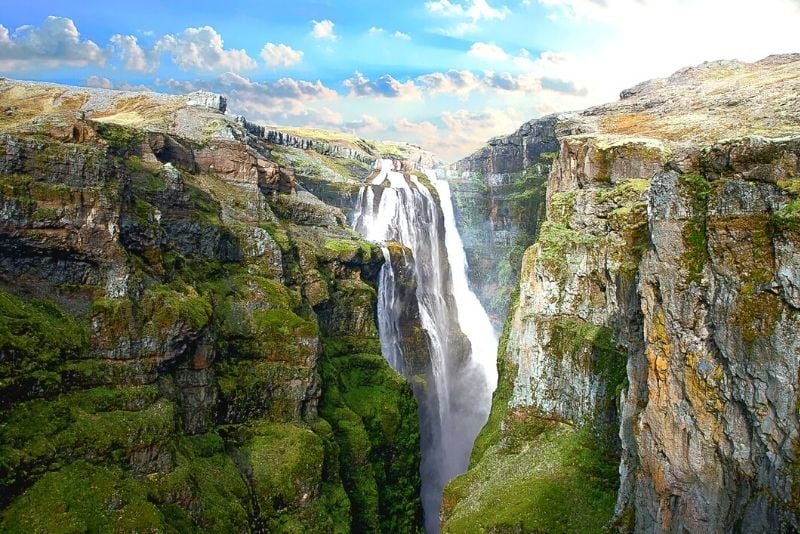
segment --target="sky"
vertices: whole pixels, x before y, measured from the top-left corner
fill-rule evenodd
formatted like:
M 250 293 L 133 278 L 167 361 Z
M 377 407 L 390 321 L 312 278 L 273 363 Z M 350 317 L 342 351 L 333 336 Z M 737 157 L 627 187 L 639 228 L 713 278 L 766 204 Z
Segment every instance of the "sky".
M 209 2 L 177 0 L 102 1 L 0 0 L 0 77 L 137 91 L 150 90 L 178 94 L 203 89 L 228 95 L 230 111 L 259 123 L 340 130 L 368 138 L 411 142 L 423 146 L 449 162 L 469 154 L 493 136 L 511 133 L 525 121 L 554 112 L 574 110 L 617 99 L 621 90 L 653 77 L 664 77 L 681 68 L 719 59 L 757 60 L 775 53 L 800 52 L 800 0 L 416 0 L 395 2 L 364 0 L 230 0 Z

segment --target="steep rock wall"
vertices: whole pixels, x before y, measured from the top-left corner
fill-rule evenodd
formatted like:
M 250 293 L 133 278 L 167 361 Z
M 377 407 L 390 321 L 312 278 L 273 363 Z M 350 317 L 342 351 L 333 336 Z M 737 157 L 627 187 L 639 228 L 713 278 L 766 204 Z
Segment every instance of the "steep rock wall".
M 470 284 L 489 313 L 496 328 L 500 328 L 507 313 L 510 296 L 520 270 L 523 251 L 533 243 L 540 220 L 544 214 L 546 182 L 558 145 L 555 134 L 555 116 L 529 121 L 512 135 L 490 140 L 487 146 L 469 157 L 452 164 L 448 170 L 448 179 L 451 185 L 456 212 L 456 218 L 470 268 L 468 272 Z
M 352 235 L 341 212 L 296 188 L 294 169 L 273 162 L 269 148 L 219 111 L 168 97 L 98 93 L 82 96 L 79 90 L 2 82 L 0 101 L 16 111 L 0 120 L 0 371 L 0 496 L 0 531 L 76 530 L 265 532 L 321 530 L 416 531 L 421 523 L 417 410 L 409 385 L 382 359 L 376 325 L 376 277 L 383 260 L 380 250 Z M 154 105 L 176 118 L 170 130 L 110 123 L 119 102 L 150 115 Z M 75 112 L 88 99 L 99 111 Z M 154 114 L 141 119 L 151 125 L 165 119 Z M 38 111 L 23 107 L 42 101 Z
M 448 485 L 443 511 L 444 531 L 458 532 L 467 524 L 500 531 L 598 531 L 606 526 L 625 532 L 752 532 L 797 530 L 798 342 L 797 328 L 798 162 L 797 103 L 791 96 L 799 85 L 797 55 L 772 57 L 751 65 L 732 62 L 707 63 L 623 93 L 624 100 L 564 118 L 554 126 L 560 141 L 559 155 L 547 182 L 547 219 L 540 225 L 536 244 L 525 253 L 518 294 L 507 322 L 500 354 L 501 378 L 489 423 L 478 440 L 470 472 Z M 511 506 L 501 511 L 483 503 L 507 499 Z

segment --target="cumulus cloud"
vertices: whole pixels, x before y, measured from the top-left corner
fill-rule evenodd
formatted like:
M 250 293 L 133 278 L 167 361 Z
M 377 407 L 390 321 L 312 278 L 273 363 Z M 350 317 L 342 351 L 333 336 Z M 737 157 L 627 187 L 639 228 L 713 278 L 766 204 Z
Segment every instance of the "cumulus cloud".
M 276 44 L 269 42 L 262 48 L 261 56 L 267 65 L 274 69 L 281 67 L 291 67 L 298 64 L 302 61 L 304 53 L 302 51 L 296 50 L 284 44 Z
M 368 34 L 373 35 L 377 35 L 381 34 L 385 31 L 384 29 L 380 27 L 373 26 L 369 28 L 368 33 Z
M 74 22 L 68 18 L 50 16 L 39 26 L 22 25 L 12 33 L 5 27 L 0 24 L 0 70 L 29 70 L 39 68 L 50 68 L 65 66 L 80 68 L 92 65 L 104 65 L 107 58 L 106 52 L 91 40 L 82 39 Z
M 359 133 L 368 134 L 377 132 L 385 129 L 385 125 L 377 118 L 368 114 L 363 114 L 359 119 L 348 121 L 343 124 L 344 128 L 352 133 Z
M 343 85 L 348 89 L 351 96 L 364 96 L 394 98 L 419 98 L 421 95 L 419 90 L 413 81 L 401 82 L 388 74 L 381 76 L 374 80 L 369 79 L 359 72 L 355 72 L 353 77 L 344 81 Z
M 511 108 L 503 109 L 488 107 L 480 111 L 461 109 L 451 112 L 444 112 L 440 119 L 448 131 L 446 144 L 442 149 L 443 155 L 452 159 L 465 156 L 477 149 L 489 138 L 512 132 L 520 125 L 519 111 Z
M 232 113 L 246 115 L 250 120 L 277 123 L 301 123 L 307 125 L 338 127 L 343 123 L 344 119 L 340 112 L 326 107 L 325 103 L 339 98 L 338 93 L 326 86 L 320 81 L 313 82 L 286 77 L 273 82 L 258 82 L 234 72 L 227 72 L 211 80 L 185 81 L 170 79 L 162 84 L 176 92 L 185 93 L 202 90 L 225 94 L 228 98 L 228 108 Z
M 151 88 L 141 84 L 134 85 L 126 82 L 119 84 L 115 84 L 108 78 L 95 75 L 92 75 L 85 80 L 85 86 L 93 88 L 110 89 L 114 89 L 122 91 L 135 92 L 152 92 Z
M 212 72 L 225 70 L 237 72 L 256 68 L 257 64 L 243 49 L 225 49 L 222 37 L 211 25 L 197 28 L 187 28 L 181 33 L 177 35 L 167 35 L 158 40 L 154 48 L 155 54 L 168 53 L 176 66 L 182 70 L 187 71 L 191 70 Z
M 141 72 L 149 72 L 155 70 L 158 66 L 156 58 L 148 59 L 147 55 L 143 48 L 139 45 L 137 37 L 130 35 L 125 35 L 117 34 L 111 37 L 110 41 L 115 47 L 124 63 L 124 69 Z
M 490 61 L 504 61 L 508 59 L 508 54 L 500 47 L 491 43 L 475 42 L 470 48 L 468 52 L 469 56 L 480 59 Z
M 334 28 L 335 24 L 330 20 L 325 19 L 321 21 L 312 20 L 312 29 L 311 34 L 315 39 L 336 41 L 338 38 L 334 32 Z
M 561 93 L 576 95 L 587 95 L 587 89 L 578 87 L 574 82 L 555 78 L 543 77 L 540 82 L 543 89 Z
M 471 0 L 465 3 L 454 3 L 447 0 L 436 0 L 426 2 L 425 7 L 429 13 L 447 18 L 462 20 L 453 26 L 441 29 L 442 33 L 453 36 L 462 36 L 470 32 L 477 30 L 480 20 L 504 20 L 511 12 L 508 7 L 504 6 L 497 8 L 493 7 L 485 0 Z
M 395 31 L 394 34 L 393 34 L 395 38 L 402 40 L 409 41 L 411 40 L 411 36 L 403 32 L 399 31 Z
M 450 160 L 454 160 L 465 156 L 481 146 L 486 139 L 498 135 L 511 132 L 518 127 L 521 121 L 513 109 L 499 109 L 490 107 L 480 111 L 473 111 L 462 109 L 443 113 L 437 118 L 430 120 L 412 120 L 402 117 L 394 121 L 389 128 L 401 140 L 417 144 L 436 151 L 437 155 Z
M 414 138 L 421 141 L 433 139 L 439 135 L 439 130 L 436 125 L 429 121 L 425 121 L 415 122 L 411 121 L 406 118 L 400 118 L 394 125 L 395 131 L 412 134 Z
M 427 93 L 431 95 L 444 94 L 452 94 L 466 97 L 473 91 L 481 88 L 482 84 L 480 77 L 467 70 L 450 70 L 446 72 L 435 72 L 419 76 L 416 80 L 419 85 L 425 89 Z
M 85 80 L 85 86 L 93 88 L 112 89 L 115 87 L 109 78 L 92 75 Z

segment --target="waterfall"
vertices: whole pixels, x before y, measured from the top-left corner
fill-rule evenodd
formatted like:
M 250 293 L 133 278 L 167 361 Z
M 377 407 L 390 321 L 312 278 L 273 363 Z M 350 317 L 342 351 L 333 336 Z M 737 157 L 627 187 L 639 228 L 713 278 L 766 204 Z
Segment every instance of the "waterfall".
M 497 378 L 495 363 L 497 340 L 485 311 L 468 287 L 464 251 L 455 225 L 448 184 L 437 180 L 433 172 L 426 172 L 440 199 L 441 209 L 430 190 L 413 174 L 403 173 L 402 163 L 391 160 L 380 160 L 376 176 L 360 190 L 354 214 L 354 228 L 367 239 L 381 243 L 386 261 L 380 275 L 378 318 L 382 349 L 389 363 L 409 380 L 418 402 L 420 416 L 422 497 L 427 533 L 438 533 L 438 518 L 444 484 L 467 468 L 474 439 L 487 419 Z
M 438 191 L 445 222 L 445 239 L 447 252 L 450 263 L 459 323 L 462 329 L 469 339 L 472 347 L 472 361 L 481 368 L 488 380 L 489 388 L 488 397 L 480 400 L 491 403 L 491 395 L 496 386 L 498 377 L 497 362 L 498 339 L 487 313 L 473 291 L 468 288 L 467 262 L 462 240 L 456 226 L 449 182 L 437 179 L 435 173 L 429 172 L 428 176 Z

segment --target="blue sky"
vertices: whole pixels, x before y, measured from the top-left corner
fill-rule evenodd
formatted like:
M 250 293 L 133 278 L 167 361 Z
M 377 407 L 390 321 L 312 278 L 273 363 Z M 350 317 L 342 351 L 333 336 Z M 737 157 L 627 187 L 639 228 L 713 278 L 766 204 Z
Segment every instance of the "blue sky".
M 232 0 L 216 1 L 60 2 L 31 0 L 5 3 L 0 14 L 0 74 L 7 77 L 131 90 L 152 90 L 177 93 L 205 89 L 228 94 L 230 111 L 264 123 L 321 127 L 352 132 L 363 136 L 419 143 L 451 160 L 468 154 L 492 136 L 511 132 L 524 121 L 547 113 L 577 109 L 615 99 L 620 90 L 645 79 L 667 75 L 684 66 L 717 59 L 757 60 L 771 53 L 800 52 L 800 0 L 508 0 L 428 0 L 399 2 L 311 0 L 273 1 Z

